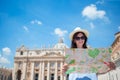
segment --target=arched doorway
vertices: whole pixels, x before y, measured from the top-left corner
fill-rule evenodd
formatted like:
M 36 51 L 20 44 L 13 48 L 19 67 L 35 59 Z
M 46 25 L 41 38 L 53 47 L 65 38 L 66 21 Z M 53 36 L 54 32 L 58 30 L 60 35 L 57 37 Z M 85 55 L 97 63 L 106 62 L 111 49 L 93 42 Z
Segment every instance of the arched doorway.
M 21 80 L 21 70 L 18 70 L 17 73 L 17 80 Z

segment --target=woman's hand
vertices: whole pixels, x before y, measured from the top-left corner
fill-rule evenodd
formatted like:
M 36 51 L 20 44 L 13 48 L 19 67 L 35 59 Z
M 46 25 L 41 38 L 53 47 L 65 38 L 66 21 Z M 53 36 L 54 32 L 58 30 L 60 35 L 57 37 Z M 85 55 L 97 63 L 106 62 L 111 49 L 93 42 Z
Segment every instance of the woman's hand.
M 68 64 L 65 63 L 62 68 L 62 74 L 64 74 L 67 70 L 68 68 Z
M 114 63 L 112 62 L 105 62 L 105 63 L 109 68 L 106 72 L 98 73 L 97 72 L 98 76 L 100 74 L 104 74 L 112 70 L 116 69 L 116 67 Z
M 114 70 L 116 67 L 114 63 L 112 62 L 108 62 L 107 65 L 110 69 L 110 70 Z

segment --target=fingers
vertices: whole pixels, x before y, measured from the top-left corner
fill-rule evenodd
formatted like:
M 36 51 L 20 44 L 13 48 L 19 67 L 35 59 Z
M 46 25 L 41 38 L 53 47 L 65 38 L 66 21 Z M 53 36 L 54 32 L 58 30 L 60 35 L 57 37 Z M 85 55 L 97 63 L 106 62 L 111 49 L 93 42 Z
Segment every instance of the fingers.
M 112 62 L 110 62 L 111 68 L 114 69 L 116 68 L 116 65 Z
M 109 70 L 114 70 L 116 67 L 114 63 L 112 62 L 108 62 L 109 65 L 107 66 L 111 69 Z
M 62 74 L 63 74 L 67 71 L 68 67 L 67 63 L 66 65 L 65 63 L 62 68 Z

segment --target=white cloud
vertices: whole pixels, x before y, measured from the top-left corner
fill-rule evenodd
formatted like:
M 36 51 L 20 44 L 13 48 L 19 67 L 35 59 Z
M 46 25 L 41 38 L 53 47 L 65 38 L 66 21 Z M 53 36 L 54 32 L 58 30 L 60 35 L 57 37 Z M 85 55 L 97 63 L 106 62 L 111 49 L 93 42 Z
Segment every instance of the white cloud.
M 91 5 L 84 8 L 82 12 L 82 14 L 83 16 L 93 20 L 99 18 L 100 19 L 104 19 L 105 17 L 106 12 L 103 10 L 97 10 L 97 9 L 96 5 L 92 4 Z
M 120 25 L 118 28 L 119 32 L 120 30 Z
M 2 52 L 5 54 L 9 55 L 11 52 L 10 48 L 6 47 L 2 49 Z
M 95 26 L 91 21 L 90 24 L 91 29 L 93 29 Z
M 65 30 L 61 30 L 60 28 L 56 28 L 54 31 L 54 33 L 60 37 L 62 37 L 67 33 L 69 33 Z
M 34 24 L 36 22 L 32 21 L 31 20 L 31 24 Z
M 35 24 L 42 25 L 42 22 L 38 20 L 33 20 L 32 19 L 31 24 Z
M 0 57 L 0 63 L 3 64 L 10 64 L 10 61 L 8 60 L 6 60 L 8 59 L 4 57 Z
M 27 32 L 29 32 L 29 29 L 25 26 L 23 26 L 23 29 Z
M 99 0 L 95 3 L 98 4 L 103 4 L 104 2 L 104 0 Z

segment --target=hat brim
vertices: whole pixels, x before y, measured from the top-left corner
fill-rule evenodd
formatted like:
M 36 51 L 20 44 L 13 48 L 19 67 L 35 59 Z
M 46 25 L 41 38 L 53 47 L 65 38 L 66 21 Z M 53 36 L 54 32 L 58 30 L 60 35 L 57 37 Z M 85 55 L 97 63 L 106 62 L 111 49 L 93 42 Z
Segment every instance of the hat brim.
M 83 32 L 86 36 L 88 39 L 89 34 L 87 30 L 76 30 L 70 33 L 70 39 L 72 40 L 75 33 L 79 32 Z

